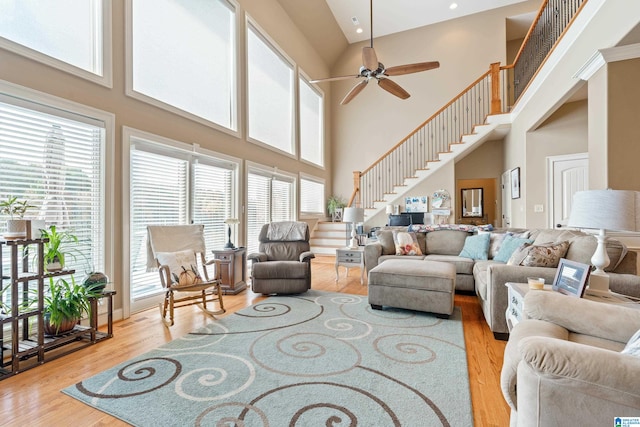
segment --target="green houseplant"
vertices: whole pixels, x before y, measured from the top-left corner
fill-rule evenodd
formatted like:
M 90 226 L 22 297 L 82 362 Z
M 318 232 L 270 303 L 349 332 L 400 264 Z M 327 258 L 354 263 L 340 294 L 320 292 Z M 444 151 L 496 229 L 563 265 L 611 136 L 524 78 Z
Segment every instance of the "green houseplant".
M 328 212 L 331 217 L 333 221 L 339 220 L 342 216 L 337 213 L 341 213 L 343 208 L 346 206 L 346 202 L 339 196 L 333 195 L 328 198 L 327 202 L 327 206 Z
M 50 240 L 44 244 L 44 264 L 47 271 L 55 271 L 63 269 L 65 265 L 65 258 L 70 252 L 65 248 L 67 243 L 78 242 L 77 237 L 68 231 L 58 231 L 56 225 L 52 225 L 47 229 L 41 229 L 41 238 Z
M 25 214 L 28 209 L 34 207 L 29 204 L 27 200 L 20 200 L 15 196 L 9 196 L 4 200 L 0 202 L 0 213 L 9 217 L 7 221 L 7 231 L 2 235 L 6 239 L 12 239 L 25 238 L 27 234 L 27 222 L 23 219 Z
M 48 290 L 43 296 L 44 316 L 44 331 L 46 335 L 58 335 L 72 330 L 85 313 L 89 313 L 90 309 L 90 299 L 97 296 L 101 293 L 93 287 L 76 283 L 74 277 L 70 275 L 70 280 L 61 277 L 56 279 L 50 276 Z

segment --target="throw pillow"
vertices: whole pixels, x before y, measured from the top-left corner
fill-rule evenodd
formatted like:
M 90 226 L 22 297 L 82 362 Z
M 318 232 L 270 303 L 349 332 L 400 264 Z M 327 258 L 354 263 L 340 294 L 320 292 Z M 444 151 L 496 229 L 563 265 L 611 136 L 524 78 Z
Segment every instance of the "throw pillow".
M 393 236 L 396 249 L 396 255 L 422 255 L 422 252 L 418 243 L 417 240 L 416 234 L 412 232 L 400 231 L 394 231 Z
M 486 234 L 490 235 L 490 241 L 488 257 L 491 259 L 495 258 L 504 239 L 509 233 L 492 232 L 479 230 L 477 234 Z
M 516 249 L 506 264 L 513 265 L 517 265 L 533 267 L 544 267 L 557 268 L 559 263 L 560 259 L 564 257 L 568 249 L 569 245 L 569 241 L 564 241 L 549 244 L 537 245 L 526 244 Z
M 626 354 L 632 355 L 640 358 L 640 330 L 638 330 L 630 339 L 621 353 Z
M 506 235 L 502 243 L 498 252 L 494 258 L 494 260 L 506 263 L 510 258 L 513 253 L 517 248 L 526 243 L 533 243 L 533 240 L 524 238 L 519 238 L 511 235 Z
M 458 256 L 468 258 L 479 260 L 487 260 L 488 256 L 490 240 L 490 234 L 486 233 L 480 234 L 466 237 L 464 246 L 462 250 Z
M 160 264 L 168 266 L 170 273 L 170 277 L 173 284 L 177 284 L 185 286 L 192 285 L 193 281 L 189 284 L 189 280 L 184 280 L 180 284 L 180 274 L 186 271 L 192 271 L 192 265 L 195 269 L 197 264 L 194 252 L 191 250 L 183 250 L 185 251 L 171 252 L 160 252 L 156 253 L 156 258 Z

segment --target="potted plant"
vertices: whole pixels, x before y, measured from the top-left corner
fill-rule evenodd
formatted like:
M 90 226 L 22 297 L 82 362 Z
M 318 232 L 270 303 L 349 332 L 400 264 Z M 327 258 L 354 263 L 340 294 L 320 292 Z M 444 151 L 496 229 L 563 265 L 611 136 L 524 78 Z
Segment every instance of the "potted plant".
M 341 220 L 342 216 L 342 209 L 346 206 L 346 202 L 339 196 L 333 195 L 328 198 L 327 205 L 328 212 L 334 222 Z
M 65 244 L 73 242 L 77 243 L 78 241 L 77 237 L 68 231 L 58 231 L 56 225 L 52 225 L 47 229 L 41 229 L 41 238 L 49 240 L 44 245 L 44 259 L 45 269 L 48 271 L 57 271 L 63 269 L 65 265 L 65 257 L 69 252 L 65 250 Z
M 23 219 L 27 210 L 33 206 L 29 205 L 27 200 L 20 200 L 15 196 L 8 196 L 6 200 L 0 201 L 0 213 L 9 217 L 7 221 L 7 231 L 2 235 L 6 239 L 14 239 L 25 238 L 27 235 L 27 221 Z
M 85 313 L 89 313 L 90 309 L 90 299 L 99 296 L 100 292 L 91 287 L 76 283 L 74 277 L 70 275 L 70 281 L 60 277 L 56 280 L 52 277 L 49 278 L 49 288 L 43 297 L 44 333 L 47 335 L 60 335 L 73 329 Z

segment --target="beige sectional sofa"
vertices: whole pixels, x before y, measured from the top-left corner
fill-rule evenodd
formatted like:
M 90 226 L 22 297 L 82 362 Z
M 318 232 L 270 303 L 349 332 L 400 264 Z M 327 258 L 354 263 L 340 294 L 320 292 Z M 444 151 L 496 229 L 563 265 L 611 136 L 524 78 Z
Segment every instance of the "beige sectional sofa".
M 377 232 L 378 240 L 364 246 L 365 268 L 367 272 L 386 259 L 395 258 L 438 261 L 452 263 L 456 269 L 456 291 L 476 292 L 486 320 L 495 337 L 501 339 L 507 339 L 508 331 L 505 314 L 508 303 L 506 282 L 526 282 L 528 277 L 541 277 L 551 284 L 556 274 L 556 267 L 547 267 L 512 265 L 491 259 L 498 247 L 492 246 L 487 260 L 476 260 L 459 256 L 464 246 L 467 237 L 472 235 L 476 230 L 443 229 L 435 231 L 416 232 L 416 238 L 423 255 L 402 256 L 396 255 L 396 249 L 393 238 L 393 230 L 407 231 L 407 227 L 384 227 Z M 575 230 L 525 229 L 497 229 L 490 232 L 492 241 L 498 241 L 502 235 L 509 233 L 525 236 L 533 241 L 533 245 L 540 245 L 554 242 L 569 241 L 569 246 L 564 258 L 574 261 L 588 264 L 596 246 L 595 236 Z M 628 250 L 619 241 L 609 239 L 608 250 L 611 262 L 607 270 L 610 272 L 610 286 L 613 291 L 640 298 L 640 277 L 636 275 L 636 253 Z

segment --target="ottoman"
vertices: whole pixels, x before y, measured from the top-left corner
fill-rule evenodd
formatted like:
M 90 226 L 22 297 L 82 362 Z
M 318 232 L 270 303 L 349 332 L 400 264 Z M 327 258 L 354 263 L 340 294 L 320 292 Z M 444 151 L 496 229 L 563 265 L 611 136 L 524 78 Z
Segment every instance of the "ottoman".
M 456 271 L 454 265 L 446 262 L 419 260 L 388 259 L 370 270 L 368 277 L 368 300 L 373 309 L 382 309 L 382 306 L 386 306 L 434 313 L 440 317 L 448 318 L 453 312 Z

